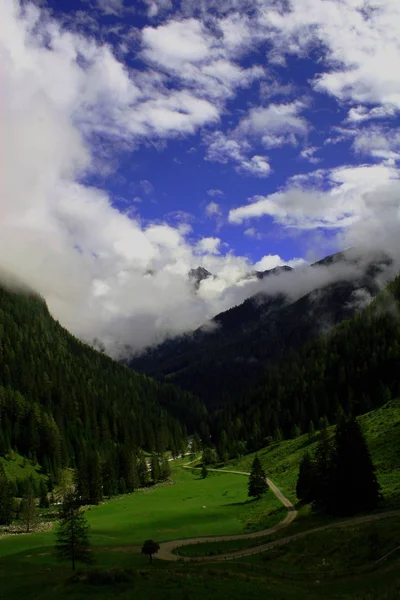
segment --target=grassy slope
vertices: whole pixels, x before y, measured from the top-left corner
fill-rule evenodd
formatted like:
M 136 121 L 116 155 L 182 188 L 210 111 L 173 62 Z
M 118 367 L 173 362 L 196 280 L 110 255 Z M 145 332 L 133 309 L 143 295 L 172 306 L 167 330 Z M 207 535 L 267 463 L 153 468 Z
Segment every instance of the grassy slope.
M 379 510 L 400 508 L 400 400 L 394 400 L 382 407 L 364 415 L 359 418 L 368 443 L 385 499 L 383 507 Z M 297 501 L 295 490 L 299 463 L 306 450 L 313 452 L 318 441 L 318 433 L 313 440 L 309 441 L 308 434 L 293 440 L 286 440 L 272 445 L 258 452 L 260 458 L 267 474 L 293 503 Z M 178 550 L 179 554 L 187 556 L 196 556 L 217 554 L 225 552 L 235 551 L 254 546 L 310 528 L 315 527 L 332 520 L 331 517 L 310 515 L 310 506 L 305 506 L 299 508 L 299 517 L 290 527 L 290 531 L 283 530 L 273 536 L 251 540 L 234 541 L 211 544 L 205 543 L 192 546 L 183 547 Z M 251 454 L 230 462 L 225 468 L 249 471 L 255 454 Z M 330 430 L 333 435 L 333 426 Z
M 42 479 L 47 480 L 47 476 L 42 474 L 41 473 L 41 467 L 31 461 L 22 457 L 18 454 L 12 451 L 5 457 L 0 457 L 0 461 L 4 465 L 7 476 L 10 480 L 18 480 L 16 479 L 24 480 L 32 477 L 37 480 Z
M 385 499 L 385 505 L 389 508 L 400 506 L 400 399 L 389 402 L 384 406 L 359 417 L 372 457 L 373 461 L 377 468 L 377 474 Z M 310 442 L 308 435 L 274 444 L 258 452 L 260 458 L 267 474 L 292 501 L 296 501 L 295 489 L 299 463 L 303 455 L 307 450 L 313 452 L 318 441 L 318 433 Z M 249 471 L 255 454 L 251 454 L 231 462 L 226 468 Z M 329 429 L 333 433 L 333 426 Z

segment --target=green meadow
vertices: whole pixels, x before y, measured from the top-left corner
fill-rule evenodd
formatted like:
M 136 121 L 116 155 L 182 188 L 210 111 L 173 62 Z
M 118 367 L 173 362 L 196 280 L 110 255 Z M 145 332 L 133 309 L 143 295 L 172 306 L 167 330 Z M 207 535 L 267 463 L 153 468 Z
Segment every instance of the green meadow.
M 268 494 L 259 501 L 249 500 L 247 496 L 247 477 L 230 474 L 210 473 L 206 479 L 201 479 L 198 471 L 176 467 L 173 471 L 173 484 L 163 484 L 141 490 L 132 494 L 116 497 L 86 511 L 87 518 L 91 526 L 91 541 L 94 546 L 108 547 L 141 545 L 145 539 L 152 538 L 160 542 L 173 539 L 212 535 L 238 534 L 265 528 L 275 524 L 284 516 L 279 503 L 273 494 Z M 34 548 L 48 547 L 54 544 L 54 531 L 26 535 L 22 534 L 0 538 L 0 557 Z

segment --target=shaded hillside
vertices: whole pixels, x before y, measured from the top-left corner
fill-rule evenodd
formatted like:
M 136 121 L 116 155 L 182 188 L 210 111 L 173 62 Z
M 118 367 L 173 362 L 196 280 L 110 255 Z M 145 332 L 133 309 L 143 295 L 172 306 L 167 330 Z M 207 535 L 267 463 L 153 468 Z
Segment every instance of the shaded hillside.
M 272 440 L 291 437 L 314 430 L 322 419 L 335 424 L 338 411 L 360 415 L 400 395 L 400 277 L 398 277 L 365 309 L 351 319 L 344 321 L 328 334 L 307 343 L 304 347 L 278 366 L 269 368 L 257 386 L 242 393 L 241 398 L 231 406 L 215 413 L 211 422 L 213 438 L 221 448 L 221 439 L 225 440 L 224 452 L 233 456 L 244 448 L 256 450 Z
M 10 448 L 18 451 L 21 455 L 37 459 L 47 472 L 56 473 L 60 467 L 74 465 L 82 456 L 93 450 L 103 459 L 120 448 L 135 450 L 143 447 L 147 450 L 180 449 L 187 430 L 197 430 L 206 413 L 203 405 L 191 395 L 172 386 L 156 382 L 121 365 L 74 338 L 51 317 L 44 300 L 30 293 L 15 293 L 0 287 L 0 454 L 4 455 Z
M 380 291 L 374 277 L 391 262 L 385 255 L 366 262 L 362 270 L 351 278 L 339 277 L 332 283 L 326 284 L 291 303 L 281 292 L 270 295 L 260 293 L 248 299 L 240 305 L 218 315 L 205 327 L 199 329 L 192 334 L 166 341 L 158 347 L 132 359 L 130 365 L 134 368 L 160 378 L 165 378 L 197 394 L 209 406 L 218 406 L 230 401 L 251 386 L 255 385 L 264 374 L 266 365 L 275 364 L 286 358 L 310 339 L 316 337 L 354 314 L 360 307 L 360 291 L 363 297 L 373 297 Z M 328 271 L 340 265 L 349 263 L 349 251 L 329 257 L 309 268 L 323 267 Z M 278 276 L 280 271 L 263 273 L 263 279 L 267 275 Z M 285 277 L 293 277 L 288 272 Z

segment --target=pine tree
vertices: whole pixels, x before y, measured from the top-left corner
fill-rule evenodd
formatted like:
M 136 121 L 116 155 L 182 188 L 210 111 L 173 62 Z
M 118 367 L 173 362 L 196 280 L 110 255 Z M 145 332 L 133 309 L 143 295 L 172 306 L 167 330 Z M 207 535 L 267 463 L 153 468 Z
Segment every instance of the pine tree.
M 39 508 L 49 508 L 48 490 L 47 486 L 43 479 L 40 480 L 39 501 Z
M 296 486 L 296 494 L 298 499 L 306 503 L 312 502 L 315 498 L 315 464 L 311 458 L 310 454 L 307 452 L 304 456 L 300 464 L 298 478 Z
M 160 479 L 160 464 L 158 455 L 154 452 L 151 456 L 151 461 L 150 465 L 151 473 L 151 477 L 154 484 L 158 482 Z
M 249 478 L 248 489 L 248 493 L 249 497 L 256 497 L 259 499 L 261 495 L 267 491 L 268 487 L 264 470 L 263 469 L 260 460 L 257 455 L 256 455 L 253 461 L 251 470 Z
M 169 479 L 171 475 L 171 469 L 170 464 L 167 458 L 163 457 L 161 460 L 160 465 L 160 480 L 165 481 Z
M 6 475 L 4 467 L 2 462 L 0 462 L 0 525 L 9 525 L 12 519 L 13 503 L 13 499 L 12 488 L 8 479 Z
M 25 524 L 27 533 L 30 533 L 32 528 L 36 522 L 37 514 L 36 502 L 35 495 L 34 482 L 31 477 L 26 484 L 26 490 L 21 502 L 20 513 L 21 511 L 21 516 Z
M 137 469 L 140 485 L 142 487 L 146 486 L 148 482 L 148 469 L 146 459 L 142 452 L 139 457 L 137 468 Z
M 314 467 L 315 471 L 315 478 L 316 484 L 313 492 L 314 498 L 313 508 L 316 509 L 326 510 L 330 502 L 330 498 L 332 482 L 332 465 L 333 447 L 327 430 L 324 426 L 320 433 L 320 437 L 315 454 L 315 463 Z
M 335 449 L 332 468 L 332 480 L 329 509 L 334 515 L 349 516 L 364 510 L 372 510 L 376 508 L 381 498 L 380 487 L 375 474 L 375 469 L 364 437 L 359 424 L 354 418 L 343 417 L 337 425 L 335 439 Z
M 85 514 L 80 507 L 80 501 L 74 493 L 68 493 L 65 498 L 60 514 L 60 521 L 57 532 L 56 552 L 60 560 L 67 561 L 71 561 L 73 571 L 76 567 L 76 562 L 80 562 L 88 564 L 92 563 L 92 557 L 90 553 L 89 540 L 89 533 L 90 527 L 86 520 Z

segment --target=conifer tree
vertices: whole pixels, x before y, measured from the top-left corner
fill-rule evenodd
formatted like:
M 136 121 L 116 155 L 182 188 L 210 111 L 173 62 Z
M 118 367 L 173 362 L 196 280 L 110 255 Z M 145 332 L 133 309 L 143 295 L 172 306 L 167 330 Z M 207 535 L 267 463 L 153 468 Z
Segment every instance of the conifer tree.
M 315 498 L 315 464 L 308 452 L 304 455 L 300 465 L 298 478 L 296 486 L 296 494 L 298 499 L 306 503 L 313 501 Z
M 40 484 L 39 495 L 40 493 L 39 500 L 39 508 L 49 508 L 48 490 L 47 486 L 43 479 L 41 479 Z
M 151 458 L 150 468 L 151 470 L 151 478 L 153 482 L 153 483 L 157 483 L 160 479 L 160 464 L 158 455 L 156 453 L 152 453 Z
M 80 562 L 88 564 L 92 563 L 92 557 L 90 553 L 89 538 L 89 533 L 90 527 L 86 520 L 85 514 L 80 507 L 80 501 L 74 493 L 69 492 L 65 498 L 59 515 L 60 521 L 59 526 L 57 531 L 56 552 L 60 560 L 67 561 L 71 561 L 73 571 L 76 567 L 76 562 Z
M 34 481 L 30 477 L 26 483 L 26 490 L 23 497 L 21 502 L 20 513 L 26 527 L 26 532 L 30 533 L 32 528 L 36 521 L 37 515 Z
M 12 488 L 10 483 L 8 479 L 2 462 L 0 462 L 0 525 L 9 525 L 12 519 L 13 503 L 13 499 Z
M 259 499 L 268 489 L 268 485 L 266 479 L 265 473 L 262 467 L 260 460 L 257 455 L 256 455 L 253 461 L 251 470 L 249 478 L 248 489 L 248 493 L 249 497 L 255 497 Z
M 364 437 L 359 424 L 355 418 L 343 417 L 337 425 L 335 439 L 335 450 L 333 458 L 330 500 L 330 512 L 336 515 L 344 516 L 351 515 L 364 510 L 371 510 L 376 508 L 381 498 L 380 487 L 375 474 L 375 469 Z

